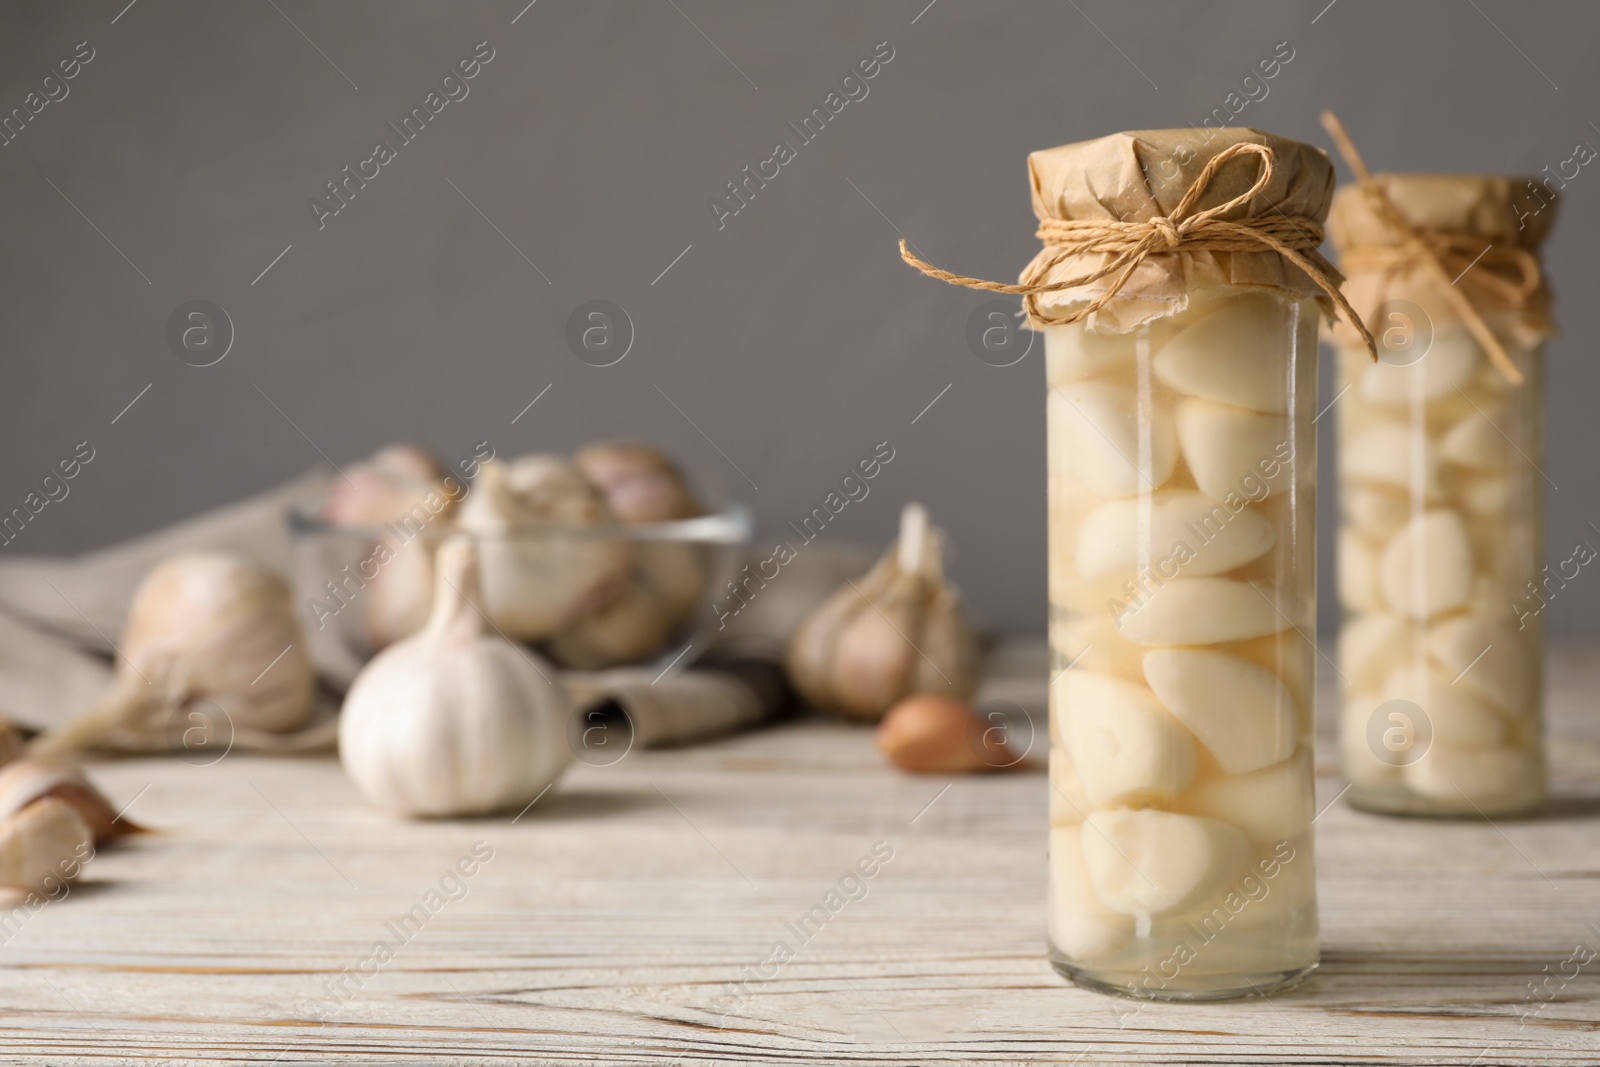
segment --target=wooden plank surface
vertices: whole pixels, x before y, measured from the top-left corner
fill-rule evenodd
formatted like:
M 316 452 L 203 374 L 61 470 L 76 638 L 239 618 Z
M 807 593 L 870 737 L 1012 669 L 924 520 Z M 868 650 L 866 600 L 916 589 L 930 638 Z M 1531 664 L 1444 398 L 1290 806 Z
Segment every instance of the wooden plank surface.
M 1600 667 L 1591 649 L 1557 656 L 1552 711 L 1556 801 L 1549 819 L 1495 824 L 1390 820 L 1332 806 L 1317 824 L 1324 963 L 1308 984 L 1275 998 L 1214 1005 L 1139 1004 L 1075 989 L 1044 963 L 1045 780 L 1036 772 L 954 780 L 903 777 L 883 767 L 865 731 L 808 721 L 678 752 L 635 752 L 612 767 L 579 766 L 519 820 L 401 823 L 367 808 L 332 760 L 229 756 L 210 768 L 154 758 L 98 763 L 93 772 L 131 816 L 160 830 L 102 852 L 70 895 L 0 929 L 0 1062 L 280 1062 L 812 1064 L 996 1062 L 1555 1064 L 1600 1062 L 1600 961 L 1562 967 L 1579 943 L 1600 950 L 1600 724 L 1593 712 Z M 807 940 L 792 927 L 876 847 L 893 855 Z M 1340 790 L 1324 737 L 1318 795 L 1327 804 Z M 764 966 L 781 940 L 794 951 L 783 965 Z M 1540 996 L 1529 984 L 1565 971 Z

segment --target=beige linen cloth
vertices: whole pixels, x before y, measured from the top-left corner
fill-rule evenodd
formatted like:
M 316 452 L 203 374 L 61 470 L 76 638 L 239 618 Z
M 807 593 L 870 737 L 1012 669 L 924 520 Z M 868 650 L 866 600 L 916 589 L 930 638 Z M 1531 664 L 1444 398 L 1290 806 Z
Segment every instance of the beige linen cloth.
M 40 730 L 65 722 L 99 698 L 112 682 L 111 660 L 133 593 L 146 572 L 165 556 L 183 550 L 210 549 L 232 551 L 287 577 L 293 567 L 286 514 L 292 506 L 315 508 L 331 476 L 315 470 L 271 490 L 122 543 L 69 558 L 0 555 L 0 712 L 23 727 Z M 580 711 L 618 704 L 632 721 L 636 745 L 655 748 L 722 735 L 761 723 L 781 713 L 786 702 L 770 665 L 778 663 L 790 632 L 809 609 L 848 578 L 859 577 L 877 557 L 871 546 L 817 542 L 803 546 L 775 583 L 693 653 L 700 666 L 663 674 L 656 668 L 625 668 L 563 675 Z M 1000 642 L 990 655 L 991 672 L 977 702 L 997 707 L 1008 720 L 1021 716 L 1044 728 L 1046 655 L 1043 639 Z M 313 643 L 311 647 L 324 683 L 311 726 L 294 740 L 250 742 L 241 737 L 236 746 L 302 751 L 332 745 L 339 697 L 350 676 L 350 662 Z

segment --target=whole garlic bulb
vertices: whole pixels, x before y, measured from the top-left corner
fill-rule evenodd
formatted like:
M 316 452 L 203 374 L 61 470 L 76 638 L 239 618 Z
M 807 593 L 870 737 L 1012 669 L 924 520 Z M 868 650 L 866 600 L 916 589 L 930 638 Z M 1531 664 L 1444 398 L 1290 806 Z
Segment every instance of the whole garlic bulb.
M 396 443 L 384 447 L 365 460 L 349 465 L 330 483 L 322 504 L 321 515 L 328 522 L 339 525 L 378 525 L 403 515 L 426 489 L 437 486 L 445 472 L 434 456 L 418 446 L 405 443 Z
M 566 733 L 571 702 L 553 667 L 539 664 L 533 653 L 486 629 L 475 603 L 479 588 L 477 551 L 470 539 L 451 538 L 436 553 L 437 582 L 433 612 L 424 630 L 381 651 L 357 676 L 345 700 L 339 726 L 339 750 L 344 769 L 370 801 L 411 816 L 444 816 L 486 813 L 528 804 L 556 779 L 572 757 Z
M 650 446 L 634 442 L 603 442 L 588 446 L 576 453 L 573 462 L 582 475 L 603 493 L 613 514 L 625 523 L 658 522 L 690 518 L 701 514 L 701 508 L 676 464 L 666 455 Z
M 385 446 L 368 459 L 349 466 L 331 484 L 322 509 L 323 520 L 338 525 L 375 527 L 391 523 L 409 539 L 389 535 L 381 539 L 390 553 L 381 567 L 365 583 L 360 602 L 367 638 L 373 648 L 380 648 L 420 629 L 428 619 L 433 589 L 432 550 L 437 534 L 447 528 L 463 487 L 446 479 L 445 471 L 433 456 L 417 446 L 401 443 Z
M 946 584 L 942 569 L 942 537 L 919 504 L 904 508 L 898 542 L 860 579 L 841 587 L 804 619 L 790 640 L 786 661 L 792 681 L 808 702 L 821 709 L 861 720 L 876 721 L 903 698 L 913 693 L 929 693 L 960 701 L 970 700 L 979 680 L 979 650 L 956 592 Z
M 550 637 L 615 594 L 630 565 L 629 545 L 597 534 L 615 520 L 601 495 L 570 462 L 552 455 L 529 455 L 509 462 L 485 461 L 458 517 L 458 528 L 474 535 L 479 547 L 484 609 L 494 626 L 508 637 L 532 642 Z
M 562 665 L 576 669 L 594 669 L 639 662 L 663 650 L 688 621 L 705 590 L 707 569 L 700 546 L 680 542 L 651 540 L 634 544 L 632 567 L 623 584 L 610 599 L 574 621 L 549 643 L 549 651 Z M 673 460 L 650 446 L 628 442 L 606 442 L 585 447 L 574 456 L 574 466 L 603 493 L 613 514 L 628 524 L 678 521 L 701 515 L 702 509 Z
M 39 737 L 30 748 L 34 756 L 55 756 L 91 747 L 176 747 L 183 734 L 170 728 L 191 721 L 180 713 L 204 701 L 222 708 L 232 729 L 284 734 L 301 726 L 309 716 L 315 681 L 303 638 L 296 622 L 287 585 L 278 577 L 237 556 L 221 552 L 187 552 L 166 558 L 143 579 L 134 596 L 120 642 L 116 681 L 106 698 L 77 718 Z
M 613 598 L 576 621 L 548 642 L 548 652 L 563 666 L 579 670 L 592 670 L 642 661 L 661 651 L 687 621 L 689 604 L 669 586 L 663 588 L 657 568 L 644 564 L 647 559 L 658 560 L 666 550 L 676 550 L 676 574 L 666 574 L 669 580 L 687 575 L 701 582 L 704 571 L 692 545 L 669 543 L 636 545 L 640 557 L 634 571 Z

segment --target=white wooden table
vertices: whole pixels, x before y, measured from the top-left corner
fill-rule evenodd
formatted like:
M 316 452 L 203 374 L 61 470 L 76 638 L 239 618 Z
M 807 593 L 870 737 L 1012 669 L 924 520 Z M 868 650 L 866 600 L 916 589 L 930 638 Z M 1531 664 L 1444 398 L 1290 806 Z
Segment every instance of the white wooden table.
M 1322 969 L 1304 986 L 1276 998 L 1215 1005 L 1138 1004 L 1075 989 L 1044 963 L 1045 783 L 1037 772 L 955 780 L 904 777 L 884 767 L 864 730 L 804 722 L 682 751 L 633 753 L 611 768 L 578 767 L 519 821 L 400 823 L 367 808 L 332 760 L 232 756 L 203 769 L 168 758 L 99 763 L 93 771 L 118 803 L 158 831 L 102 852 L 70 894 L 0 934 L 0 1059 L 4 1062 L 368 1062 L 788 1064 L 987 1062 L 1380 1063 L 1600 1063 L 1600 957 L 1566 978 L 1575 944 L 1600 950 L 1600 722 L 1593 713 L 1600 668 L 1592 651 L 1567 649 L 1552 666 L 1555 803 L 1547 820 L 1495 825 L 1386 820 L 1334 805 L 1317 824 L 1324 946 Z M 804 943 L 790 929 L 878 842 L 894 856 Z M 431 901 L 427 894 L 480 840 L 494 855 Z M 1318 791 L 1326 804 L 1339 790 L 1326 744 Z M 796 950 L 783 966 L 764 966 L 781 940 Z M 386 926 L 421 903 L 415 929 Z M 1535 1000 L 1529 984 L 1551 975 L 1550 992 Z M 373 951 L 378 940 L 399 946 L 385 963 Z

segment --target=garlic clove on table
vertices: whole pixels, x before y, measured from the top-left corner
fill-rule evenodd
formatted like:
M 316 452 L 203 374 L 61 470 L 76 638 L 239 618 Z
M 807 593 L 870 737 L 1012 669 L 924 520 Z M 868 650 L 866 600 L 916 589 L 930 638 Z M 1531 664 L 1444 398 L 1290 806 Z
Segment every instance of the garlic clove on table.
M 807 700 L 820 709 L 858 719 L 877 722 L 897 701 L 912 693 L 929 693 L 957 700 L 968 700 L 977 687 L 980 653 L 958 596 L 945 580 L 941 563 L 942 537 L 920 505 L 910 504 L 903 511 L 899 540 L 865 576 L 840 588 L 804 619 L 791 638 L 786 659 L 792 681 Z
M 472 491 L 459 511 L 458 527 L 477 539 L 482 579 L 482 605 L 492 624 L 508 637 L 530 642 L 551 637 L 614 594 L 627 573 L 631 558 L 630 546 L 604 535 L 615 519 L 602 496 L 569 461 L 550 455 L 528 455 L 515 460 L 484 462 Z
M 81 769 L 74 766 L 35 759 L 22 759 L 0 768 L 0 821 L 10 818 L 41 799 L 51 797 L 69 804 L 86 823 L 96 843 L 114 837 L 141 832 L 144 828 L 120 816 L 116 808 L 92 783 Z
M 54 892 L 52 880 L 62 885 L 73 880 L 84 862 L 94 854 L 91 829 L 70 803 L 53 797 L 44 797 L 0 822 L 0 886 L 21 890 Z
M 478 550 L 469 538 L 453 538 L 442 544 L 436 556 L 437 584 L 432 615 L 424 630 L 381 651 L 357 676 L 344 702 L 339 729 L 340 762 L 366 797 L 381 806 L 411 816 L 448 816 L 486 813 L 527 805 L 555 781 L 572 757 L 566 732 L 571 712 L 570 698 L 550 665 L 541 663 L 534 653 L 487 629 L 476 603 L 480 588 Z
M 34 756 L 57 756 L 91 747 L 114 747 L 123 742 L 145 748 L 177 740 L 171 727 L 186 724 L 209 704 L 220 710 L 230 729 L 285 733 L 300 727 L 309 715 L 315 680 L 303 638 L 295 619 L 288 588 L 280 578 L 241 558 L 224 552 L 188 552 L 169 557 L 151 570 L 137 589 L 122 636 L 113 691 L 98 705 L 35 740 L 30 750 Z
M 1018 767 L 1022 758 L 1010 751 L 995 723 L 965 703 L 938 696 L 921 694 L 911 696 L 896 704 L 878 725 L 875 734 L 876 745 L 895 767 L 909 773 L 938 774 L 980 773 Z

